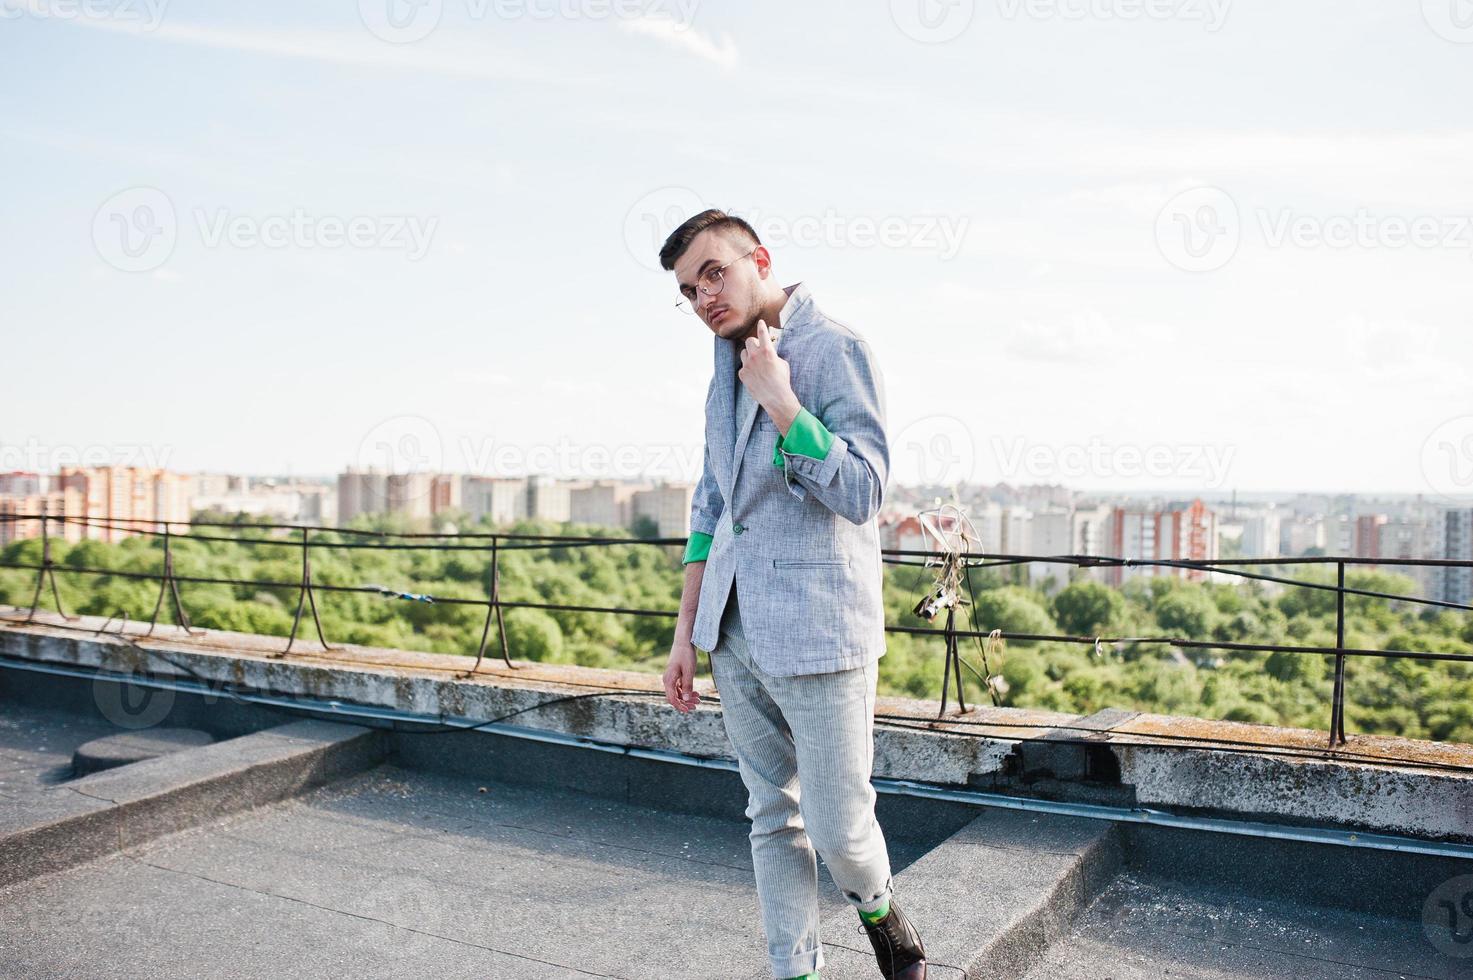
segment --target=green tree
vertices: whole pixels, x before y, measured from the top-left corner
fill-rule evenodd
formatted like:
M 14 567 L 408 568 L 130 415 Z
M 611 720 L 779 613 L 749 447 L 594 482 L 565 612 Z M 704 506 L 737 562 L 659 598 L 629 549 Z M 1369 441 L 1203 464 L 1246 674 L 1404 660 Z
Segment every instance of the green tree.
M 1081 580 L 1072 583 L 1060 591 L 1052 601 L 1053 614 L 1059 625 L 1066 633 L 1086 636 L 1098 634 L 1117 619 L 1125 607 L 1125 600 L 1118 591 L 1098 582 L 1090 580 Z

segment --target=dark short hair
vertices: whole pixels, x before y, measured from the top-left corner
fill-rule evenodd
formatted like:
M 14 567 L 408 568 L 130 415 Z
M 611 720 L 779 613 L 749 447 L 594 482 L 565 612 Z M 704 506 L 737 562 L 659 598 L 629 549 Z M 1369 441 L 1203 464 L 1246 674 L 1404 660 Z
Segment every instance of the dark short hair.
M 685 252 L 695 238 L 704 231 L 715 229 L 729 236 L 740 236 L 750 240 L 754 246 L 762 244 L 755 231 L 749 223 L 740 217 L 728 214 L 718 209 L 708 209 L 688 219 L 670 234 L 660 249 L 659 256 L 662 267 L 668 271 L 673 271 L 675 263 Z

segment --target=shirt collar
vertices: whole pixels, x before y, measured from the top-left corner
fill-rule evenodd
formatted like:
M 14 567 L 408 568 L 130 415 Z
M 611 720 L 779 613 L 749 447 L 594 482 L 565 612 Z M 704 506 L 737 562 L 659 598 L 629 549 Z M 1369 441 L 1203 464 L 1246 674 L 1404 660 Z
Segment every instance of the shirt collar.
M 779 329 L 785 329 L 804 312 L 806 307 L 811 301 L 811 297 L 805 284 L 801 281 L 784 288 L 789 297 L 779 313 Z
M 810 293 L 802 281 L 783 288 L 789 297 L 778 314 L 779 325 L 775 333 L 775 344 L 780 354 L 784 337 L 796 332 L 811 317 L 815 308 Z M 713 336 L 716 368 L 719 374 L 739 359 L 739 348 L 736 342 Z

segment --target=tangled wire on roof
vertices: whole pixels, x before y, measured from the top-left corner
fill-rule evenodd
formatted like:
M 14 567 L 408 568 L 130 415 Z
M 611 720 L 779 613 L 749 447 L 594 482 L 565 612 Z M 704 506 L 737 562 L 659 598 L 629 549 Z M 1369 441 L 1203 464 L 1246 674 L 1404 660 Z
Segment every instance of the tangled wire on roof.
M 973 563 L 963 556 L 981 542 L 981 537 L 970 518 L 958 503 L 943 504 L 938 500 L 935 507 L 918 512 L 917 519 L 923 532 L 938 549 L 939 554 L 926 559 L 924 568 L 937 568 L 934 584 L 913 608 L 914 615 L 932 623 L 943 612 L 947 613 L 949 630 L 958 609 L 976 604 L 968 570 Z M 1001 677 L 993 671 L 992 663 L 1001 661 L 1003 642 L 1000 629 L 992 629 L 985 645 L 979 637 L 974 637 L 983 667 L 981 673 L 960 657 L 952 639 L 948 654 L 978 677 L 988 692 L 994 706 L 1001 706 L 1000 691 L 1006 689 Z M 958 697 L 963 704 L 960 672 L 957 671 Z M 943 688 L 943 712 L 946 694 Z

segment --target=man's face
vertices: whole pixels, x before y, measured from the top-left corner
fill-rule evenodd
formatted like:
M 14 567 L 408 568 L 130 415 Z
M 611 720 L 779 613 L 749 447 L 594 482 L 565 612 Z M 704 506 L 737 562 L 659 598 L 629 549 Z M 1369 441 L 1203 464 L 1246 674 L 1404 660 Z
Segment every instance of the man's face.
M 760 247 L 749 257 L 742 257 L 754 245 L 742 236 L 726 234 L 715 228 L 699 233 L 676 263 L 674 270 L 680 290 L 694 289 L 694 297 L 691 302 L 696 314 L 717 335 L 731 340 L 755 328 L 762 306 L 762 274 L 769 269 L 766 250 Z M 698 280 L 712 269 L 722 267 L 723 286 L 716 295 L 706 295 L 697 285 Z

